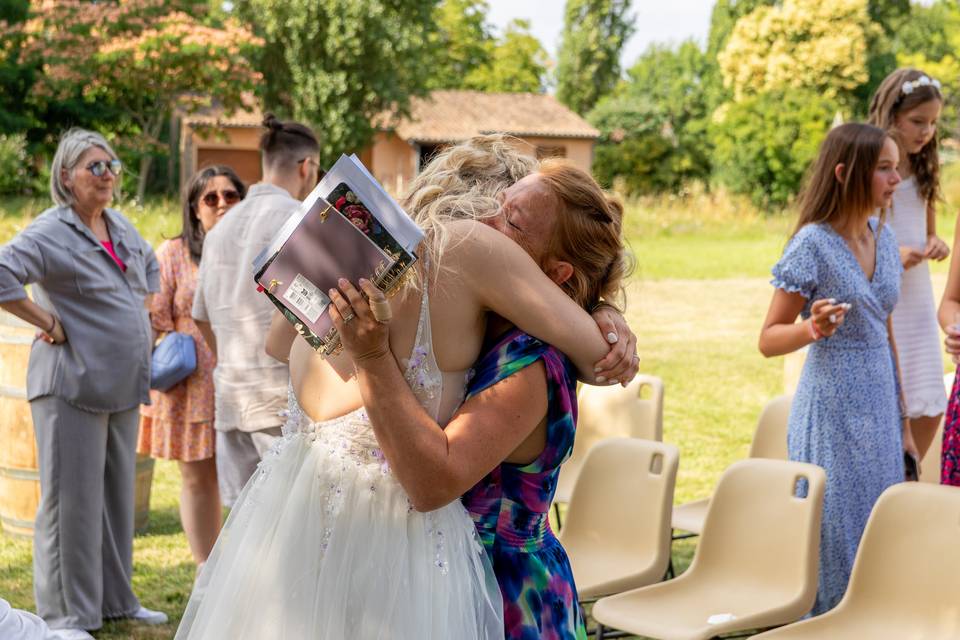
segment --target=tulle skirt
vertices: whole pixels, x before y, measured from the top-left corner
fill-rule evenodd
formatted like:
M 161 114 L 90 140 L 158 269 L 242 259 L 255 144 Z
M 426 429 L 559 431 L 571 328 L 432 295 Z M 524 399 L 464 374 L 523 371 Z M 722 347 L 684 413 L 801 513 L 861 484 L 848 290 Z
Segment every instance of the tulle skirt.
M 310 425 L 281 439 L 265 458 L 241 494 L 197 582 L 175 640 L 355 639 L 362 640 L 482 640 L 504 637 L 500 590 L 469 516 L 459 501 L 427 514 L 415 511 L 378 449 L 365 413 L 360 410 L 334 421 Z

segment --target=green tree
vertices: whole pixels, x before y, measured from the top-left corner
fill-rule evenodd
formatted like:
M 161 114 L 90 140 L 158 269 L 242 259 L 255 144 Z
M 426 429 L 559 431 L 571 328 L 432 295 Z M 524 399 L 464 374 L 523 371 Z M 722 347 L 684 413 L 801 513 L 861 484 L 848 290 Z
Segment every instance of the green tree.
M 813 89 L 789 89 L 754 94 L 738 102 L 729 103 L 720 109 L 711 131 L 714 143 L 715 177 L 734 192 L 750 196 L 754 203 L 765 208 L 779 207 L 788 203 L 797 192 L 807 167 L 815 157 L 820 143 L 828 131 L 837 109 L 837 102 Z
M 233 22 L 220 29 L 208 26 L 182 9 L 199 10 L 200 4 L 188 2 L 178 3 L 161 0 L 129 0 L 119 3 L 92 3 L 81 0 L 63 0 L 57 3 L 37 2 L 32 6 L 30 19 L 12 28 L 23 40 L 19 61 L 37 69 L 30 90 L 30 99 L 38 112 L 49 111 L 63 100 L 106 105 L 114 117 L 111 128 L 125 148 L 138 154 L 140 159 L 136 194 L 142 200 L 154 154 L 169 151 L 161 133 L 175 108 L 189 113 L 210 105 L 213 96 L 228 111 L 240 106 L 243 93 L 252 90 L 258 79 L 246 56 L 259 42 Z
M 952 0 L 938 0 L 928 5 L 918 5 L 913 8 L 909 15 L 902 18 L 895 24 L 891 36 L 891 46 L 896 56 L 922 56 L 929 60 L 939 61 L 945 57 L 958 55 L 957 31 L 960 26 L 960 7 Z
M 23 37 L 18 33 L 10 33 L 0 45 L 0 109 L 0 132 L 11 133 L 26 130 L 32 121 L 24 108 L 33 72 L 32 68 L 19 62 Z M 19 25 L 27 18 L 29 11 L 29 0 L 0 0 L 0 25 L 5 24 Z
M 893 40 L 901 25 L 909 19 L 911 8 L 909 0 L 868 0 L 868 13 L 872 22 L 879 28 L 872 29 L 867 37 L 867 81 L 854 91 L 854 95 L 856 103 L 853 110 L 855 115 L 866 118 L 869 106 L 869 100 L 884 78 L 897 67 L 896 55 Z
M 728 39 L 737 21 L 758 8 L 775 4 L 777 0 L 717 0 L 712 10 L 707 45 L 707 56 L 713 58 L 725 47 Z
M 898 26 L 894 35 L 892 47 L 896 55 L 897 66 L 908 66 L 921 69 L 940 81 L 946 104 L 941 120 L 950 134 L 956 135 L 960 130 L 957 118 L 960 107 L 960 6 L 952 0 L 939 0 L 928 6 L 915 6 L 910 17 Z
M 630 195 L 640 195 L 679 189 L 683 180 L 682 154 L 677 152 L 677 141 L 670 127 L 669 120 L 660 108 L 647 98 L 634 96 L 618 96 L 603 98 L 588 115 L 588 120 L 602 132 L 595 146 L 592 172 L 603 186 L 616 188 Z
M 606 145 L 626 151 L 631 144 L 642 144 L 633 138 L 634 123 L 628 128 L 618 119 L 632 118 L 639 114 L 652 118 L 653 128 L 642 136 L 658 149 L 662 141 L 650 139 L 648 135 L 654 133 L 668 143 L 670 161 L 666 164 L 673 175 L 667 180 L 660 173 L 649 174 L 656 177 L 644 191 L 654 189 L 678 189 L 683 183 L 692 179 L 706 179 L 710 173 L 709 140 L 707 133 L 708 111 L 704 87 L 707 64 L 706 56 L 695 42 L 688 40 L 675 47 L 664 45 L 651 45 L 627 72 L 627 80 L 621 83 L 613 97 L 602 99 L 589 117 L 605 136 L 599 144 L 605 147 L 604 154 L 608 153 Z M 617 128 L 629 132 L 620 143 L 608 136 Z M 630 107 L 629 100 L 635 101 L 640 107 Z M 640 159 L 635 152 L 629 151 L 633 158 Z M 631 171 L 642 171 L 641 167 L 632 167 Z
M 528 20 L 516 19 L 508 24 L 503 35 L 492 48 L 490 62 L 486 65 L 474 69 L 465 77 L 462 88 L 491 92 L 540 92 L 544 91 L 549 58 L 541 43 L 529 32 L 530 24 Z
M 876 35 L 879 28 L 870 19 L 867 0 L 784 0 L 779 5 L 760 7 L 738 20 L 718 59 L 725 86 L 731 89 L 735 100 L 764 92 L 804 88 L 814 90 L 848 107 L 855 105 L 854 91 L 869 80 L 867 40 Z
M 486 19 L 489 8 L 487 0 L 443 0 L 434 13 L 438 29 L 433 38 L 434 50 L 433 58 L 434 62 L 432 72 L 428 78 L 427 85 L 429 89 L 453 89 L 462 88 L 466 77 L 472 72 L 491 63 L 496 43 Z
M 704 73 L 704 92 L 709 111 L 713 111 L 716 107 L 732 98 L 732 92 L 723 86 L 723 80 L 717 60 L 718 54 L 723 50 L 736 23 L 740 18 L 747 15 L 757 8 L 774 4 L 777 0 L 717 0 L 712 10 L 706 52 L 706 67 Z
M 567 0 L 562 38 L 557 69 L 557 98 L 577 113 L 587 113 L 601 97 L 610 93 L 620 78 L 620 55 L 624 44 L 634 31 L 634 16 L 629 14 L 630 0 Z
M 371 140 L 380 115 L 386 111 L 401 115 L 408 113 L 410 97 L 426 93 L 434 65 L 424 63 L 431 59 L 437 27 L 434 16 L 437 0 L 243 0 L 236 5 L 240 13 L 266 43 L 257 65 L 265 77 L 261 90 L 266 108 L 307 123 L 317 128 L 320 139 L 322 164 L 330 164 L 343 152 L 358 151 Z

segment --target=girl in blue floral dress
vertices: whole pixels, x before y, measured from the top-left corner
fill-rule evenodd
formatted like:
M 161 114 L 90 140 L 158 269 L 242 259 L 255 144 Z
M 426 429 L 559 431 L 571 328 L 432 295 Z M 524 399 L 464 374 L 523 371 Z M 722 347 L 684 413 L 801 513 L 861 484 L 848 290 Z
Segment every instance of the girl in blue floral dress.
M 810 345 L 790 414 L 788 436 L 789 459 L 817 464 L 825 469 L 827 477 L 821 532 L 819 584 L 813 615 L 831 610 L 844 594 L 863 529 L 875 501 L 888 486 L 904 480 L 903 447 L 913 448 L 898 378 L 896 351 L 889 320 L 898 296 L 902 270 L 897 243 L 891 231 L 871 213 L 886 208 L 899 181 L 897 145 L 879 128 L 861 124 L 846 124 L 833 129 L 824 141 L 801 202 L 798 226 L 781 259 L 773 268 L 775 292 L 760 337 L 759 348 L 765 356 L 782 355 Z

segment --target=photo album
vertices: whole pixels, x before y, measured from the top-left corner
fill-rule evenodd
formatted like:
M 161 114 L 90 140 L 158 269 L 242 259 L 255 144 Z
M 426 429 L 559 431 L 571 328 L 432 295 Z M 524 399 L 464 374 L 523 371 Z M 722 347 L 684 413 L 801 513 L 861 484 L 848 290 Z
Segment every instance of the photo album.
M 327 293 L 342 276 L 355 285 L 360 278 L 368 279 L 386 293 L 401 285 L 417 260 L 414 250 L 424 237 L 423 232 L 373 177 L 356 157 L 342 155 L 295 212 L 285 223 L 268 246 L 254 261 L 254 281 L 313 348 L 328 355 L 336 351 L 341 341 L 326 311 L 330 302 Z

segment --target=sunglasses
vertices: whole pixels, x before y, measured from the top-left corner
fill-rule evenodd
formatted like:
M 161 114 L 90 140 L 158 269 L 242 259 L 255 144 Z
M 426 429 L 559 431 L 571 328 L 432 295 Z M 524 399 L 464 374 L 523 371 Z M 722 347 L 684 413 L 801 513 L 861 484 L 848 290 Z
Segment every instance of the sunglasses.
M 239 192 L 235 190 L 226 190 L 221 192 L 213 191 L 209 192 L 203 195 L 200 199 L 204 204 L 210 207 L 216 207 L 221 199 L 228 205 L 232 205 L 235 204 L 241 200 L 241 196 Z
M 96 177 L 103 177 L 108 170 L 114 177 L 119 176 L 122 170 L 122 162 L 117 159 L 112 159 L 114 160 L 104 161 L 104 160 L 92 162 L 85 167 Z

